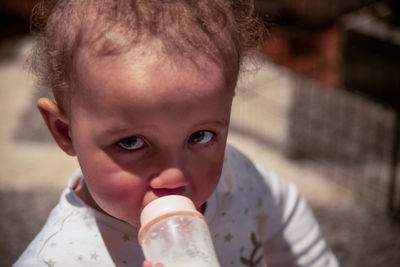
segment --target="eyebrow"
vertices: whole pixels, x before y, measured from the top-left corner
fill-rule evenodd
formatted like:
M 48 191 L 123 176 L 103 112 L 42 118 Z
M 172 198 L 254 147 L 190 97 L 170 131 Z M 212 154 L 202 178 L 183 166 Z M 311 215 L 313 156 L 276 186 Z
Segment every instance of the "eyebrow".
M 229 123 L 229 119 L 225 119 L 227 120 L 220 120 L 208 121 L 202 122 L 198 124 L 195 125 L 198 126 L 213 124 L 216 124 L 223 127 L 227 126 Z
M 142 126 L 138 127 L 126 127 L 112 126 L 100 131 L 98 135 L 98 137 L 104 137 L 109 136 L 120 135 L 125 132 L 131 134 L 133 130 L 134 131 L 140 132 L 150 130 L 148 129 L 153 130 L 158 128 L 160 128 L 156 126 L 158 125 L 152 124 Z M 227 127 L 229 124 L 229 119 L 225 119 L 221 120 L 218 120 L 206 121 L 195 124 L 194 127 L 201 127 L 209 125 L 212 125 L 220 127 Z
M 154 125 L 145 125 L 147 126 L 135 127 L 127 127 L 111 126 L 106 128 L 106 129 L 99 131 L 99 132 L 98 136 L 102 136 L 100 137 L 111 135 L 115 135 L 120 134 L 126 132 L 132 132 L 132 130 L 142 131 L 145 129 L 154 129 L 158 127 Z

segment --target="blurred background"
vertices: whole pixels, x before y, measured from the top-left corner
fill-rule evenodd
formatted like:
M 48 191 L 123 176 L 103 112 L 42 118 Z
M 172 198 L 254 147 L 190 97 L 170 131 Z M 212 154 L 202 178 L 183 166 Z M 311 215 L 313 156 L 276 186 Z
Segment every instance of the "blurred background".
M 258 58 L 248 63 L 239 83 L 232 114 L 229 142 L 234 144 L 251 158 L 296 184 L 313 209 L 329 244 L 344 267 L 400 266 L 400 141 L 400 2 L 396 0 L 379 1 L 365 0 L 256 0 L 256 10 L 268 24 L 269 34 Z M 0 206 L 0 266 L 10 266 L 40 229 L 50 210 L 56 203 L 62 190 L 66 187 L 68 177 L 78 166 L 74 158 L 70 158 L 58 149 L 48 133 L 35 106 L 36 99 L 44 93 L 34 87 L 32 78 L 23 68 L 33 40 L 29 33 L 29 15 L 37 0 L 22 0 L 14 1 L 0 0 Z

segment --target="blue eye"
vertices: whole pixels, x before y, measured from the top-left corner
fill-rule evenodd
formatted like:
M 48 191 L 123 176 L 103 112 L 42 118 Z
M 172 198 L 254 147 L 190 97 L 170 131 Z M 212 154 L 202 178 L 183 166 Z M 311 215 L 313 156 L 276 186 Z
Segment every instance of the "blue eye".
M 215 135 L 213 132 L 204 130 L 200 130 L 202 131 L 198 131 L 190 135 L 189 140 L 190 143 L 197 144 L 206 144 L 210 142 L 211 142 Z
M 132 151 L 141 149 L 142 148 L 145 146 L 145 143 L 143 139 L 139 137 L 135 136 L 131 136 L 131 137 L 124 138 L 117 142 L 116 144 L 120 147 L 126 150 Z

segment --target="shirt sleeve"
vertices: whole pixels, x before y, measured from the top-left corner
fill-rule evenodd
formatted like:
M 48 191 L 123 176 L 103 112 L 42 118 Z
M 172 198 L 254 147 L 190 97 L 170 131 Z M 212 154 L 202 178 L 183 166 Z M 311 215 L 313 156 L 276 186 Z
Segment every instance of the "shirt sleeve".
M 329 248 L 321 232 L 321 230 L 312 212 L 305 201 L 300 195 L 297 189 L 293 184 L 278 177 L 261 166 L 256 167 L 271 190 L 271 198 L 268 205 L 268 219 L 266 236 L 263 243 L 264 255 L 266 259 L 268 267 L 289 266 L 296 266 L 319 267 L 325 266 L 330 267 L 338 267 L 339 265 L 335 257 Z

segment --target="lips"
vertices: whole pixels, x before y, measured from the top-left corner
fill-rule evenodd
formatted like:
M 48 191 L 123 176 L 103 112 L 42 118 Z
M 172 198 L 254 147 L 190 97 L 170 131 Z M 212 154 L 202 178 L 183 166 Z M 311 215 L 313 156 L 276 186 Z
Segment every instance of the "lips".
M 182 195 L 184 191 L 184 187 L 180 187 L 178 188 L 170 189 L 166 188 L 156 189 L 152 189 L 153 193 L 158 197 L 161 197 L 171 195 Z

